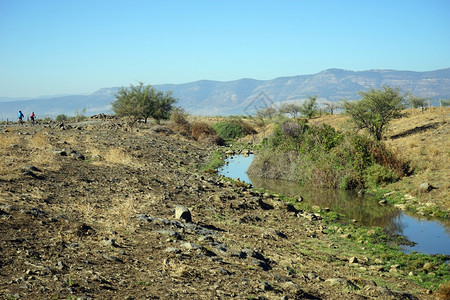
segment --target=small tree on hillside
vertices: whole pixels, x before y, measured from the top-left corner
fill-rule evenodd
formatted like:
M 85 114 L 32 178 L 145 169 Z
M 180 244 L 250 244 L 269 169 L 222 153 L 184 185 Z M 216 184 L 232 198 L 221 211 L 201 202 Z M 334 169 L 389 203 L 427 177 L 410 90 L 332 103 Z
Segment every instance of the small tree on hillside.
M 446 107 L 450 106 L 450 99 L 444 100 L 446 99 L 439 99 L 440 106 Z
M 138 86 L 130 85 L 130 88 L 121 88 L 115 95 L 116 100 L 112 104 L 113 110 L 118 117 L 130 117 L 134 122 L 142 118 L 147 122 L 148 118 L 154 118 L 158 124 L 162 119 L 169 119 L 173 105 L 178 99 L 173 98 L 171 92 L 161 92 L 149 85 L 144 85 L 141 81 Z
M 317 96 L 312 96 L 314 97 L 309 96 L 307 100 L 301 105 L 300 111 L 302 115 L 309 119 L 317 112 Z
M 333 115 L 335 111 L 336 110 L 340 108 L 340 104 L 336 102 L 325 102 L 324 105 L 326 110 L 329 111 L 330 114 Z
M 393 88 L 385 85 L 383 88 L 378 90 L 372 89 L 358 93 L 362 96 L 362 100 L 353 102 L 345 101 L 344 104 L 344 109 L 350 116 L 359 129 L 367 129 L 372 136 L 377 140 L 381 140 L 384 131 L 390 121 L 402 116 L 401 110 L 405 108 L 405 95 L 401 94 L 399 88 Z
M 272 119 L 273 117 L 277 112 L 277 111 L 274 107 L 270 106 L 262 109 L 259 109 L 256 114 L 258 116 L 261 118 L 266 118 Z
M 411 107 L 415 108 L 419 108 L 420 107 L 423 112 L 427 106 L 426 98 L 422 98 L 414 96 L 411 96 L 411 98 L 409 100 Z
M 294 118 L 296 118 L 298 114 L 299 114 L 301 110 L 301 106 L 297 104 L 293 103 L 286 103 L 282 104 L 279 110 L 280 113 L 285 114 L 289 114 Z

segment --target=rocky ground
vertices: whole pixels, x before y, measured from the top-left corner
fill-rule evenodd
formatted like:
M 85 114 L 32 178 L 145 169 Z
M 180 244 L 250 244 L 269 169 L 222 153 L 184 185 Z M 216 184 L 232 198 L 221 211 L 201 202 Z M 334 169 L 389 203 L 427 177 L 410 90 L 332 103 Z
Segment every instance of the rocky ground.
M 114 121 L 100 121 L 70 126 L 56 125 L 20 126 L 14 125 L 0 127 L 0 296 L 4 299 L 309 299 L 436 299 L 437 286 L 432 290 L 419 286 L 396 266 L 386 266 L 380 257 L 360 255 L 355 256 L 342 248 L 340 240 L 352 242 L 352 234 L 335 228 L 323 220 L 322 212 L 304 210 L 300 205 L 285 202 L 275 195 L 253 190 L 244 184 L 200 172 L 199 167 L 207 161 L 214 148 L 182 137 L 161 126 L 141 126 L 131 129 Z M 364 249 L 363 245 L 353 242 L 354 247 Z

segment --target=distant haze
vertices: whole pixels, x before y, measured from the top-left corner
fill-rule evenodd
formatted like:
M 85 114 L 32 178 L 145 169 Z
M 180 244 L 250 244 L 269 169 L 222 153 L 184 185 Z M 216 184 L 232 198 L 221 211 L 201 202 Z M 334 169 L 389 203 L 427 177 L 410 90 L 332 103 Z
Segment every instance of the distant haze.
M 450 99 L 450 68 L 426 72 L 385 70 L 351 71 L 339 69 L 329 69 L 313 75 L 303 75 L 277 78 L 270 80 L 242 79 L 223 82 L 205 80 L 182 84 L 173 84 L 155 85 L 154 87 L 163 91 L 171 90 L 174 96 L 179 99 L 177 105 L 186 109 L 189 113 L 199 115 L 246 115 L 254 113 L 257 108 L 268 105 L 275 105 L 287 101 L 296 101 L 300 103 L 309 96 L 317 95 L 321 102 L 335 102 L 344 99 L 360 99 L 358 92 L 387 85 L 400 88 L 404 92 L 408 91 L 416 96 L 430 99 L 433 105 L 438 105 L 438 99 Z M 60 114 L 74 115 L 76 111 L 81 112 L 85 107 L 87 116 L 99 113 L 112 113 L 110 104 L 115 100 L 114 96 L 119 87 L 104 87 L 89 95 L 71 95 L 39 97 L 32 99 L 16 99 L 0 98 L 0 120 L 16 120 L 17 111 L 21 110 L 28 116 L 33 110 L 39 118 L 50 117 L 55 117 Z

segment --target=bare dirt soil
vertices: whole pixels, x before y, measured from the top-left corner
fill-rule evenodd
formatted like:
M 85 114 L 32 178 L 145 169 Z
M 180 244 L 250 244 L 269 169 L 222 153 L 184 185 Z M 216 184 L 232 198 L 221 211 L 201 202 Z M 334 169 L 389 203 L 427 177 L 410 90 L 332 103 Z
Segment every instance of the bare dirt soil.
M 253 190 L 244 184 L 201 173 L 198 167 L 205 163 L 214 148 L 183 138 L 161 126 L 146 126 L 130 129 L 118 123 L 105 121 L 100 123 L 75 125 L 0 126 L 0 299 L 309 299 L 436 299 L 436 293 L 419 286 L 399 271 L 378 266 L 380 260 L 373 257 L 352 257 L 329 237 L 327 225 L 318 213 L 299 209 L 275 196 Z M 350 234 L 342 232 L 342 239 L 351 240 Z

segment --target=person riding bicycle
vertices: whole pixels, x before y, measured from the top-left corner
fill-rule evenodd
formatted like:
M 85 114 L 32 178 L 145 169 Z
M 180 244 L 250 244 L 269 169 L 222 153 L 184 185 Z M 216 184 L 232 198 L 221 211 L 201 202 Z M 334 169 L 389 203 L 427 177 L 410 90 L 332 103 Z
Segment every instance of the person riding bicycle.
M 30 119 L 32 124 L 34 124 L 35 120 L 35 114 L 33 111 L 30 115 Z
M 23 122 L 24 115 L 20 110 L 18 113 L 18 120 L 19 124 L 22 124 Z

